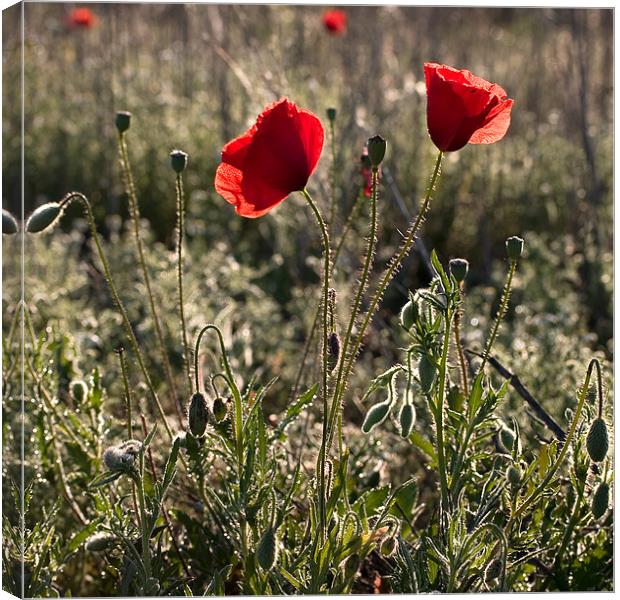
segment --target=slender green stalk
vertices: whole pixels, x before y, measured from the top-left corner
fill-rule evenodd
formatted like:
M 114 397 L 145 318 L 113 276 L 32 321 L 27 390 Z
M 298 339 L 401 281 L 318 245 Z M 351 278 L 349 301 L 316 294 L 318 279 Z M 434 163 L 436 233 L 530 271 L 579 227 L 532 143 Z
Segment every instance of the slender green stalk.
M 568 524 L 566 528 L 559 548 L 556 554 L 554 565 L 554 570 L 556 574 L 559 572 L 564 553 L 572 536 L 573 531 L 578 521 L 583 496 L 581 490 L 579 490 L 575 502 Z
M 352 307 L 349 321 L 341 350 L 342 357 L 340 361 L 336 379 L 334 399 L 331 407 L 330 422 L 333 414 L 337 415 L 337 433 L 339 453 L 339 457 L 342 458 L 343 452 L 342 425 L 342 411 L 340 406 L 341 396 L 337 395 L 343 379 L 344 367 L 352 336 L 353 328 L 358 318 L 363 297 L 366 290 L 375 250 L 377 223 L 378 167 L 373 167 L 372 175 L 371 211 L 369 232 L 364 262 L 360 279 Z
M 329 120 L 331 154 L 330 177 L 330 192 L 331 190 L 329 224 L 330 228 L 334 228 L 334 223 L 336 200 L 336 151 L 335 134 L 334 119 Z
M 328 436 L 327 425 L 329 384 L 328 357 L 328 303 L 330 272 L 330 250 L 328 229 L 317 206 L 305 188 L 301 192 L 311 208 L 321 232 L 324 250 L 324 268 L 322 292 L 322 328 L 323 332 L 322 347 L 322 384 L 321 389 L 323 405 L 323 423 L 321 447 L 318 456 L 317 467 L 319 490 L 318 506 L 319 510 L 319 528 L 321 539 L 324 539 L 326 531 L 326 492 L 325 469 Z
M 460 329 L 462 313 L 462 309 L 460 305 L 455 311 L 454 320 L 454 337 L 458 355 L 461 375 L 461 386 L 463 395 L 467 398 L 469 391 L 469 386 L 467 370 L 467 364 L 465 358 L 461 337 L 461 329 Z M 462 281 L 459 287 L 459 295 L 462 304 L 463 295 L 462 288 Z
M 183 248 L 184 226 L 185 201 L 182 178 L 182 174 L 178 173 L 176 177 L 177 226 L 177 275 L 178 283 L 179 311 L 182 335 L 183 347 L 183 357 L 188 383 L 188 390 L 192 389 L 192 381 L 190 369 L 190 362 L 188 354 L 189 348 L 187 329 L 184 310 L 183 275 Z
M 503 289 L 499 308 L 495 318 L 494 323 L 483 354 L 482 362 L 478 370 L 478 373 L 482 372 L 485 366 L 494 342 L 496 338 L 501 323 L 507 311 L 508 305 L 514 274 L 516 270 L 517 261 L 511 258 L 506 281 Z
M 177 401 L 178 397 L 165 345 L 160 321 L 157 312 L 149 275 L 146 263 L 144 249 L 140 229 L 140 211 L 130 165 L 125 134 L 119 132 L 119 149 L 121 166 L 123 171 L 130 208 L 130 214 L 133 225 L 134 236 L 138 253 L 138 259 L 145 284 L 151 312 L 162 360 L 165 375 L 172 398 L 174 407 L 177 411 L 179 418 L 182 423 L 182 416 L 179 412 Z
M 97 230 L 91 205 L 88 199 L 82 194 L 78 192 L 70 192 L 61 200 L 61 205 L 63 206 L 77 199 L 83 204 L 92 235 L 100 261 L 104 270 L 104 274 L 114 302 L 120 314 L 131 346 L 136 356 L 141 371 L 154 403 L 163 422 L 170 439 L 174 437 L 172 430 L 169 425 L 164 411 L 147 369 L 135 334 L 125 308 L 120 298 L 110 270 L 108 261 L 103 250 Z
M 150 550 L 149 543 L 151 532 L 147 526 L 148 521 L 146 507 L 144 485 L 144 449 L 139 454 L 139 474 L 133 476 L 136 487 L 139 502 L 140 512 L 140 522 L 142 538 L 142 554 L 146 579 L 151 578 L 151 569 Z
M 377 288 L 370 302 L 369 308 L 361 325 L 351 352 L 348 358 L 340 386 L 335 392 L 333 406 L 340 406 L 347 382 L 361 346 L 364 335 L 374 315 L 378 304 L 391 280 L 408 254 L 424 221 L 430 207 L 430 200 L 441 171 L 441 163 L 443 156 L 443 152 L 439 151 L 425 197 L 416 218 L 409 226 L 405 238 L 396 254 L 392 258 L 388 267 L 384 273 Z M 348 357 L 343 357 L 344 361 Z
M 118 351 L 122 377 L 124 386 L 126 406 L 126 422 L 128 439 L 132 439 L 132 411 L 131 394 L 129 386 L 127 368 L 124 354 L 124 350 L 121 346 Z

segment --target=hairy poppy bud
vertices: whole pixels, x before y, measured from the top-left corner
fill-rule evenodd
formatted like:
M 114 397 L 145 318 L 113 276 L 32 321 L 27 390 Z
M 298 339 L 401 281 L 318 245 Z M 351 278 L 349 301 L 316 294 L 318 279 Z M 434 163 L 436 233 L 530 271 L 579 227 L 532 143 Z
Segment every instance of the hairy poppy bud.
M 398 550 L 398 542 L 395 536 L 391 536 L 383 540 L 380 547 L 380 551 L 383 556 L 388 557 L 394 556 Z
M 517 260 L 521 255 L 523 250 L 524 244 L 524 240 L 517 236 L 510 236 L 506 241 L 506 247 L 508 256 L 510 260 Z
M 131 471 L 142 447 L 142 443 L 135 440 L 129 440 L 120 445 L 110 447 L 105 450 L 103 454 L 103 461 L 105 465 L 110 471 L 127 473 Z
M 601 418 L 596 418 L 592 423 L 589 429 L 586 440 L 586 446 L 588 454 L 593 462 L 602 462 L 606 456 L 609 446 L 607 427 L 605 421 Z
M 198 438 L 204 436 L 208 422 L 208 409 L 207 402 L 203 394 L 197 392 L 191 398 L 188 413 L 188 420 L 190 432 L 193 436 Z
M 100 552 L 105 550 L 111 547 L 116 539 L 113 535 L 106 533 L 98 533 L 88 538 L 85 544 L 85 550 L 92 552 Z
M 328 355 L 328 369 L 331 373 L 337 366 L 340 354 L 341 342 L 339 335 L 335 332 L 330 332 L 328 339 L 328 345 L 327 349 Z
M 225 401 L 221 397 L 217 396 L 213 403 L 213 413 L 215 420 L 219 423 L 223 421 L 226 417 L 227 413 L 227 407 Z
M 402 308 L 400 314 L 400 322 L 403 328 L 409 331 L 416 321 L 418 317 L 418 308 L 417 303 L 410 299 Z
M 515 432 L 510 429 L 506 427 L 502 426 L 499 431 L 498 438 L 500 448 L 509 454 L 512 452 L 516 438 Z
M 71 383 L 70 388 L 71 396 L 77 405 L 81 404 L 86 399 L 88 392 L 88 388 L 86 384 L 83 380 L 75 380 Z
M 375 427 L 383 422 L 387 417 L 390 411 L 392 404 L 391 400 L 387 400 L 371 407 L 368 412 L 362 425 L 362 430 L 364 433 L 368 433 Z
M 400 434 L 402 438 L 407 439 L 411 434 L 413 427 L 415 423 L 416 415 L 415 407 L 411 404 L 405 402 L 401 408 L 399 416 L 399 421 L 401 430 Z
M 331 108 L 327 108 L 326 113 L 329 121 L 332 122 L 335 120 L 336 116 L 337 113 L 336 108 L 330 107 Z
M 126 111 L 120 111 L 116 113 L 115 123 L 117 130 L 122 134 L 130 128 L 131 117 L 131 113 Z
M 459 283 L 465 280 L 468 273 L 469 264 L 467 260 L 459 258 L 454 259 L 450 260 L 449 265 L 450 272 Z
M 271 569 L 277 561 L 277 555 L 278 553 L 276 536 L 273 527 L 269 527 L 259 541 L 256 552 L 257 563 L 266 571 Z
M 58 221 L 62 213 L 62 208 L 60 204 L 56 202 L 51 202 L 42 205 L 35 210 L 29 217 L 26 223 L 26 231 L 29 233 L 39 233 L 52 226 Z
M 188 154 L 180 150 L 176 149 L 170 153 L 171 165 L 174 171 L 178 174 L 182 173 L 185 169 L 188 161 Z
M 5 209 L 2 209 L 2 233 L 7 235 L 16 234 L 18 230 L 18 225 L 16 220 L 10 212 Z
M 419 378 L 421 387 L 424 393 L 429 393 L 432 389 L 436 376 L 436 365 L 429 359 L 427 355 L 423 355 L 420 360 L 418 367 Z
M 367 143 L 368 155 L 370 159 L 372 166 L 376 168 L 380 165 L 383 160 L 385 156 L 387 146 L 387 142 L 379 134 L 368 139 Z
M 522 475 L 521 470 L 517 467 L 511 464 L 506 471 L 506 479 L 511 486 L 516 487 L 520 487 Z
M 607 510 L 609 502 L 609 487 L 607 483 L 603 482 L 597 486 L 592 499 L 591 511 L 595 519 L 601 518 Z

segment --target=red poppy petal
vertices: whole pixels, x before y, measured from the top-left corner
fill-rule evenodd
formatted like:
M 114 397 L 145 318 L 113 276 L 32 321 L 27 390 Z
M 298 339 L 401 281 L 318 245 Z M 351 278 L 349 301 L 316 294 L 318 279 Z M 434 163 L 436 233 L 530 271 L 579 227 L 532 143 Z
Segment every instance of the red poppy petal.
M 230 164 L 240 169 L 242 169 L 254 133 L 256 128 L 255 124 L 242 135 L 226 144 L 223 148 L 222 153 L 222 162 Z
M 223 162 L 217 167 L 214 185 L 217 192 L 229 203 L 238 207 L 246 202 L 241 189 L 241 182 L 243 174 L 241 170 L 227 163 Z
M 475 132 L 470 138 L 469 143 L 476 144 L 489 144 L 501 140 L 505 135 L 511 123 L 511 111 L 513 103 L 513 99 L 508 99 L 500 104 L 488 115 L 486 124 Z

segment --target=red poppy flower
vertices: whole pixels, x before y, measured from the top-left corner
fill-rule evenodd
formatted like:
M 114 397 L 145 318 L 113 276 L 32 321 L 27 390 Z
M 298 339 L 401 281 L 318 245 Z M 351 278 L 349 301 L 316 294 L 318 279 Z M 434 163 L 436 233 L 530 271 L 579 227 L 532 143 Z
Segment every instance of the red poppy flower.
M 475 76 L 466 70 L 458 70 L 447 66 L 428 62 L 424 65 L 427 93 L 427 123 L 431 139 L 441 151 L 457 151 L 468 143 L 477 144 L 491 144 L 503 138 L 509 128 L 513 100 L 508 98 L 506 93 L 502 87 Z
M 94 13 L 89 8 L 76 8 L 68 15 L 68 23 L 71 28 L 90 28 L 94 26 L 97 19 Z
M 301 109 L 284 97 L 267 107 L 259 116 L 255 124 L 242 135 L 225 145 L 222 151 L 222 161 L 216 172 L 215 189 L 222 197 L 235 206 L 238 214 L 251 218 L 260 217 L 284 200 L 291 192 L 303 190 L 318 163 L 324 143 L 324 128 L 318 117 L 309 111 Z
M 366 197 L 371 197 L 372 191 L 372 169 L 370 160 L 368 156 L 368 150 L 365 145 L 361 158 L 361 172 L 364 184 L 364 188 L 363 192 Z M 378 179 L 381 180 L 381 167 L 379 167 L 378 174 Z
M 344 11 L 337 9 L 325 11 L 322 17 L 323 24 L 329 33 L 333 35 L 339 35 L 345 33 L 347 22 L 347 16 Z

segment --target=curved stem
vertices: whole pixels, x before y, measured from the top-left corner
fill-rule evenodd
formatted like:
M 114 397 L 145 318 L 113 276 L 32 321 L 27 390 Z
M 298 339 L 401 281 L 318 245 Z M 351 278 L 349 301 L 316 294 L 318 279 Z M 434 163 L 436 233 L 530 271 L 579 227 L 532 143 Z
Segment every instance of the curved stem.
M 188 354 L 189 347 L 184 310 L 183 279 L 183 250 L 184 220 L 185 202 L 182 178 L 181 172 L 176 176 L 177 227 L 177 271 L 179 306 L 179 311 L 182 335 L 183 349 L 183 357 L 188 383 L 188 389 L 191 390 L 192 386 L 192 382 L 190 370 L 190 362 Z
M 146 288 L 152 317 L 156 333 L 165 375 L 172 397 L 174 406 L 182 424 L 182 415 L 179 408 L 177 391 L 174 382 L 168 357 L 166 350 L 160 322 L 156 309 L 144 252 L 143 244 L 140 231 L 140 212 L 137 197 L 130 166 L 126 141 L 124 133 L 119 133 L 119 147 L 121 167 L 123 171 L 130 208 L 130 214 L 133 225 L 133 231 L 138 253 L 138 258 Z
M 322 290 L 322 328 L 323 332 L 322 349 L 322 384 L 321 388 L 323 404 L 323 423 L 321 447 L 319 452 L 317 465 L 319 489 L 319 520 L 321 537 L 323 540 L 326 530 L 326 503 L 325 468 L 328 434 L 327 426 L 328 404 L 328 383 L 329 379 L 328 362 L 328 304 L 330 269 L 330 251 L 328 230 L 320 211 L 308 192 L 304 188 L 301 192 L 311 208 L 321 231 L 324 250 L 324 270 Z

